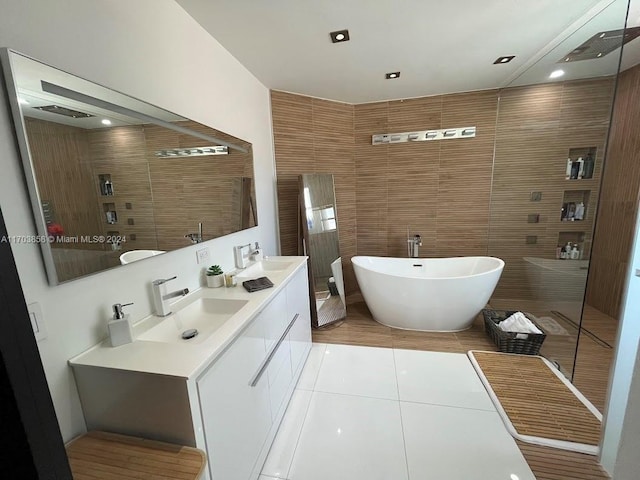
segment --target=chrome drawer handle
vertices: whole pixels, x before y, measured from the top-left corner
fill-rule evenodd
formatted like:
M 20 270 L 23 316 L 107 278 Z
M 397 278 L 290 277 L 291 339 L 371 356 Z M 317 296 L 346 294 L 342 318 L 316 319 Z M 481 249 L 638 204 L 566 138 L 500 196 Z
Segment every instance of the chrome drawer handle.
M 251 387 L 255 387 L 266 370 L 271 361 L 275 355 L 276 352 L 279 347 L 299 316 L 297 312 L 279 339 L 276 343 L 272 348 L 269 353 L 252 379 L 249 384 Z

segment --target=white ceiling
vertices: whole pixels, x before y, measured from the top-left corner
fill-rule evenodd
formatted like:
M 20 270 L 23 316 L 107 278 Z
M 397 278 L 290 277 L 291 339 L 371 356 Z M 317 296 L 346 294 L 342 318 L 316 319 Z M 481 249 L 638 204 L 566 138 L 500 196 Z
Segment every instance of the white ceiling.
M 264 84 L 270 88 L 351 103 L 358 103 L 441 94 L 544 82 L 561 58 L 597 32 L 623 28 L 628 0 L 269 0 L 176 0 L 180 5 Z M 615 74 L 619 49 L 599 59 L 574 62 L 562 66 L 567 73 L 561 80 Z M 332 45 L 328 32 L 348 28 L 352 40 Z M 504 65 L 493 65 L 494 59 L 504 55 L 516 55 L 516 60 Z M 401 78 L 385 81 L 385 73 L 400 70 Z M 640 56 L 630 55 L 626 63 L 637 64 Z M 630 18 L 640 19 L 640 10 L 636 10 Z M 639 38 L 628 45 L 640 44 Z

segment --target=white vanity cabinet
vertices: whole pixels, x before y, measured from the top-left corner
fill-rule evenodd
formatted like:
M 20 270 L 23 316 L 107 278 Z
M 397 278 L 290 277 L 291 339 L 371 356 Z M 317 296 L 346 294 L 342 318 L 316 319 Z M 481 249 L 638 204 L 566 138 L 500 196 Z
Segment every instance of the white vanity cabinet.
M 196 381 L 210 471 L 213 479 L 249 479 L 255 463 L 247 460 L 258 458 L 272 424 L 269 394 L 269 388 L 266 377 L 251 388 L 250 381 L 265 357 L 265 342 L 262 322 L 254 322 L 209 369 Z
M 311 325 L 308 284 L 307 269 L 303 268 L 297 272 L 287 288 L 287 303 L 290 314 L 296 312 L 298 316 L 289 333 L 292 370 L 297 380 L 297 378 L 310 350 Z
M 310 316 L 306 257 L 295 257 L 297 263 L 292 263 L 291 272 L 281 277 L 275 288 L 251 294 L 239 289 L 220 291 L 229 298 L 246 299 L 255 306 L 225 339 L 219 338 L 220 346 L 217 350 L 206 343 L 173 345 L 144 341 L 138 341 L 119 347 L 98 346 L 71 360 L 88 429 L 109 431 L 197 447 L 207 453 L 207 468 L 203 480 L 257 480 L 311 346 Z
M 270 301 L 245 331 L 212 366 L 197 379 L 197 387 L 212 480 L 247 480 L 257 478 L 290 398 L 300 373 L 298 367 L 310 350 L 311 340 L 307 271 L 306 267 L 299 270 L 283 290 Z M 296 371 L 292 370 L 292 352 L 295 356 Z

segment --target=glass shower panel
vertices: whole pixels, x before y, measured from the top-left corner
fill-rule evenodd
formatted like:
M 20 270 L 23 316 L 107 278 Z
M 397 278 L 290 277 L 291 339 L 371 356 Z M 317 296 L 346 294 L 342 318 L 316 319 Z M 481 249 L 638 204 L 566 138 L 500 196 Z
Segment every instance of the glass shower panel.
M 571 379 L 580 328 L 594 227 L 596 216 L 609 124 L 627 9 L 627 0 L 618 0 L 596 13 L 592 12 L 568 29 L 560 42 L 552 46 L 533 64 L 520 69 L 506 88 L 500 90 L 496 130 L 489 233 L 489 255 L 502 258 L 507 263 L 490 303 L 494 309 L 519 310 L 530 313 L 547 335 L 541 354 L 558 364 L 564 374 Z

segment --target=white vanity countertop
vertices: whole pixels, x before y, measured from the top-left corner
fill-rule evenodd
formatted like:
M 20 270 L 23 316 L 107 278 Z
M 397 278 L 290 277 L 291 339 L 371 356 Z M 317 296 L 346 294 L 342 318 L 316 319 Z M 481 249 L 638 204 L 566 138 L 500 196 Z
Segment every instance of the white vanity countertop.
M 292 263 L 286 269 L 267 273 L 268 278 L 274 283 L 274 287 L 252 293 L 246 292 L 239 279 L 235 288 L 201 288 L 176 301 L 176 304 L 188 302 L 192 298 L 208 298 L 246 300 L 246 304 L 235 314 L 201 343 L 191 343 L 187 340 L 170 343 L 136 340 L 132 343 L 112 348 L 109 339 L 70 359 L 69 363 L 73 366 L 90 366 L 189 378 L 195 377 L 231 343 L 292 277 L 306 262 L 307 257 L 302 256 L 282 257 L 270 257 L 268 261 L 284 261 Z M 134 324 L 134 337 L 139 336 L 166 319 L 152 315 Z

